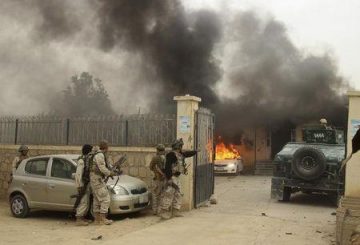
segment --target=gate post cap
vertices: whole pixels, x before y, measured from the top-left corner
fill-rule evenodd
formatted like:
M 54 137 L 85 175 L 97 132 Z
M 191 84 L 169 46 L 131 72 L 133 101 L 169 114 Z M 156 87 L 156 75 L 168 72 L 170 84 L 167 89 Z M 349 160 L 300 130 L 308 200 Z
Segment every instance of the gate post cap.
M 174 99 L 176 101 L 190 101 L 201 102 L 201 98 L 199 97 L 194 96 L 187 94 L 184 96 L 174 96 L 173 100 Z

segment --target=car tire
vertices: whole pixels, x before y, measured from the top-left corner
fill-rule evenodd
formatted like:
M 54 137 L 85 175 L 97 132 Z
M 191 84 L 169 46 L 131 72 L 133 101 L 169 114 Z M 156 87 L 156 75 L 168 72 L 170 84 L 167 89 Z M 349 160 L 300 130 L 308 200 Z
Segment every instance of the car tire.
M 26 218 L 29 214 L 30 211 L 27 200 L 26 199 L 23 195 L 19 194 L 11 198 L 10 205 L 11 212 L 15 218 Z
M 292 165 L 292 169 L 295 175 L 303 180 L 310 181 L 318 178 L 322 175 L 326 168 L 326 157 L 322 152 L 317 149 L 310 147 L 302 147 L 295 151 L 293 158 Z
M 289 202 L 290 200 L 292 190 L 291 187 L 284 187 L 283 190 L 282 198 L 281 201 L 285 202 Z

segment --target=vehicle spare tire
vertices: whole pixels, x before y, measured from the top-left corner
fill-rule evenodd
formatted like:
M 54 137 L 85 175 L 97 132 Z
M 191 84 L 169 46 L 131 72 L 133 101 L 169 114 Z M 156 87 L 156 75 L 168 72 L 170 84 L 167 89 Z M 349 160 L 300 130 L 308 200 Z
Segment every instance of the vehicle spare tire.
M 326 158 L 324 154 L 320 150 L 310 147 L 302 147 L 295 151 L 292 162 L 292 169 L 296 176 L 302 179 L 310 181 L 318 178 L 322 175 L 326 168 Z

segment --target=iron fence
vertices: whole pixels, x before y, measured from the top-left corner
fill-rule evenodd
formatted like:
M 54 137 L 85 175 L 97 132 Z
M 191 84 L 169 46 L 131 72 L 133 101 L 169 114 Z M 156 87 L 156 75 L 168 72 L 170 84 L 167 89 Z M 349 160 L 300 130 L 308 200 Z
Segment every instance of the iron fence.
M 141 115 L 129 115 L 98 117 L 89 117 L 67 118 L 52 116 L 22 117 L 17 118 L 9 117 L 4 117 L 0 118 L 0 143 L 5 144 L 26 144 L 49 145 L 81 145 L 87 143 L 92 144 L 96 144 L 102 139 L 108 140 L 111 145 L 122 146 L 154 146 L 159 143 L 169 145 L 176 137 L 176 115 L 156 114 L 143 114 Z

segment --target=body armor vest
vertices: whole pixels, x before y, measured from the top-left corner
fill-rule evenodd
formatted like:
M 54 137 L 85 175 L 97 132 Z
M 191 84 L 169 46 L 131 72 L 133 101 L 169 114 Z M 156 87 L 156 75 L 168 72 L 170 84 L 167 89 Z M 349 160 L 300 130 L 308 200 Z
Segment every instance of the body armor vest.
M 84 169 L 82 175 L 82 180 L 85 184 L 85 182 L 89 182 L 90 180 L 90 169 L 91 161 L 93 157 L 93 154 L 89 154 L 85 156 L 83 156 L 83 155 L 78 158 L 81 159 L 82 159 L 84 163 Z
M 175 164 L 173 164 L 172 173 L 174 174 L 178 172 L 183 173 L 184 173 L 185 169 L 185 159 L 181 153 L 174 151 L 174 152 L 176 156 L 177 160 Z
M 98 167 L 95 161 L 94 160 L 95 156 L 100 153 L 104 155 L 104 160 L 107 168 L 109 168 L 108 162 L 107 159 L 106 154 L 101 151 L 99 151 L 93 154 L 90 155 L 89 160 L 90 172 L 92 172 L 98 175 L 103 175 L 103 174 Z

